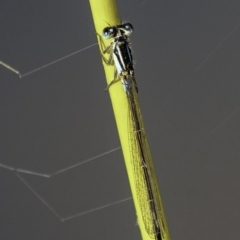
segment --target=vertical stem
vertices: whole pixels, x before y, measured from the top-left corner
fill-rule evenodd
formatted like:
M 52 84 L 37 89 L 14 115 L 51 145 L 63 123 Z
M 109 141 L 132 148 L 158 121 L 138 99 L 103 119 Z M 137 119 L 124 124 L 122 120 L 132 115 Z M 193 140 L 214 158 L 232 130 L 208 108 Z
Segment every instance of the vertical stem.
M 129 137 L 129 126 L 131 126 L 133 132 L 135 132 L 133 118 L 129 124 L 128 120 L 129 103 L 122 86 L 121 81 L 119 81 L 111 85 L 109 91 L 114 113 L 124 158 L 132 193 L 139 226 L 143 240 L 170 240 L 168 229 L 158 188 L 158 186 L 153 167 L 151 156 L 149 156 L 150 165 L 147 171 L 155 187 L 155 194 L 158 198 L 155 204 L 158 204 L 157 209 L 160 209 L 160 213 L 157 214 L 161 217 L 160 227 L 165 226 L 161 230 L 161 238 L 151 235 L 146 230 L 146 222 L 144 222 L 144 212 L 139 202 L 139 190 L 136 185 L 136 176 L 134 176 L 134 168 L 132 162 L 132 154 L 137 155 L 133 158 L 136 159 L 141 155 L 139 147 L 135 149 L 134 153 L 130 151 L 131 140 Z M 106 47 L 112 40 L 106 40 L 101 38 L 103 28 L 120 24 L 120 21 L 115 0 L 89 0 L 94 22 L 99 45 L 103 43 Z M 102 61 L 104 67 L 107 83 L 111 82 L 114 77 L 114 66 L 112 65 L 108 66 Z M 141 117 L 140 109 L 137 101 L 136 100 L 136 108 L 139 113 L 137 114 Z M 145 205 L 150 205 L 147 198 Z M 143 176 L 141 177 L 145 178 L 143 170 L 142 172 Z M 148 188 L 143 190 L 147 192 Z M 149 144 L 146 142 L 147 148 Z

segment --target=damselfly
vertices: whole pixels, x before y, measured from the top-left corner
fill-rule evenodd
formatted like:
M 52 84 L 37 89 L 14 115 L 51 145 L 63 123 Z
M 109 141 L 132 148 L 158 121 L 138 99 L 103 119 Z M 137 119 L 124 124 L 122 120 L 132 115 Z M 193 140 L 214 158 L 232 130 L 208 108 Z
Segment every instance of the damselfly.
M 139 107 L 137 94 L 138 90 L 134 74 L 133 60 L 129 37 L 133 30 L 133 26 L 129 23 L 123 23 L 120 25 L 107 27 L 103 29 L 103 37 L 107 39 L 113 38 L 111 43 L 106 48 L 102 49 L 103 60 L 108 65 L 114 64 L 115 69 L 114 72 L 114 77 L 107 87 L 107 89 L 118 80 L 121 80 L 125 92 L 128 100 L 128 121 L 129 147 L 136 191 L 137 198 L 146 232 L 155 240 L 161 240 L 165 239 L 165 229 L 162 206 L 158 191 L 157 181 L 155 176 L 150 152 L 146 137 L 141 113 Z M 106 59 L 104 55 L 108 53 L 110 58 Z

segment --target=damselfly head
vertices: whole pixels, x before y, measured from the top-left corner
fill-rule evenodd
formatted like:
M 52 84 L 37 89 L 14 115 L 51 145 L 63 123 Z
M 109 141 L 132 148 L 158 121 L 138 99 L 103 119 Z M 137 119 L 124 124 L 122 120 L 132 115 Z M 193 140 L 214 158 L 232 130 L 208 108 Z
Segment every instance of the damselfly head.
M 131 34 L 134 30 L 133 26 L 131 25 L 133 24 L 128 23 L 124 23 L 122 24 L 117 26 L 117 28 L 121 31 L 122 31 L 123 34 L 128 36 L 132 35 Z
M 105 39 L 109 39 L 110 38 L 115 37 L 118 31 L 119 30 L 115 27 L 106 27 L 105 29 L 104 27 L 102 34 Z

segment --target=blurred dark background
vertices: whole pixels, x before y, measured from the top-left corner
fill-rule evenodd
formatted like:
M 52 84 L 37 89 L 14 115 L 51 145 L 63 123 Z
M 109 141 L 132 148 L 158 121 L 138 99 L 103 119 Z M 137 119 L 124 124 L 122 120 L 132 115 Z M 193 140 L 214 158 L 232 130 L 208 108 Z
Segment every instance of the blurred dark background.
M 240 125 L 240 69 L 240 29 L 239 0 L 198 1 L 123 0 L 117 1 L 121 18 L 132 23 L 135 29 L 131 37 L 134 55 L 136 76 L 139 88 L 139 97 L 170 231 L 172 240 L 239 239 L 240 165 L 239 161 Z M 94 157 L 120 146 L 109 97 L 103 90 L 106 85 L 98 48 L 96 45 L 81 52 L 26 76 L 21 79 L 14 73 L 0 65 L 0 194 L 0 238 L 4 240 L 50 240 L 107 239 L 124 240 L 141 239 L 132 200 L 125 201 L 81 216 L 76 215 L 131 197 L 121 149 L 91 160 Z M 1 2 L 0 13 L 1 30 L 0 59 L 24 74 L 91 45 L 96 43 L 95 31 L 88 1 L 48 1 L 6 0 Z M 88 162 L 47 178 L 14 170 L 21 169 L 49 175 L 65 168 L 81 163 L 89 159 Z

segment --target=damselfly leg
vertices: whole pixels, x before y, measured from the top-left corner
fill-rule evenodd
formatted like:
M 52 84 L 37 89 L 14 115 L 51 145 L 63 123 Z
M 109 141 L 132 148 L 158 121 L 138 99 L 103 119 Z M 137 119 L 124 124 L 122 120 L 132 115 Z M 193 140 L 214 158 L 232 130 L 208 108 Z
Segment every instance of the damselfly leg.
M 105 64 L 109 66 L 113 64 L 114 64 L 114 63 L 113 58 L 113 52 L 116 44 L 114 40 L 107 46 L 106 47 L 102 39 L 102 38 L 98 33 L 97 35 L 99 39 L 99 44 L 102 58 Z M 114 75 L 113 80 L 110 81 L 110 82 L 104 90 L 107 91 L 111 85 L 120 80 L 118 77 L 117 68 L 116 70 L 115 64 L 114 67 Z M 105 54 L 109 54 L 109 57 L 107 58 L 106 59 Z

